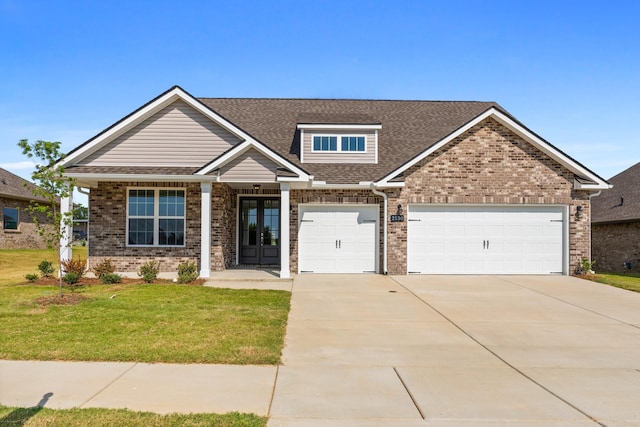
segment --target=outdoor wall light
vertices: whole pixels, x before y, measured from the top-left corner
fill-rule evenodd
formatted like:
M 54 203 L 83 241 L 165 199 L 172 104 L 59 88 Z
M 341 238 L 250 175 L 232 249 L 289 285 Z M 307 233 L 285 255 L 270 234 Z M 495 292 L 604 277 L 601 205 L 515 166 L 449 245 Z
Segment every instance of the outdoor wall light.
M 581 218 L 583 210 L 583 207 L 579 205 L 579 206 L 576 207 L 576 218 L 579 219 Z
M 397 209 L 397 215 L 402 215 L 403 213 L 403 209 L 401 204 L 398 204 Z
M 258 191 L 260 190 L 261 186 L 260 184 L 253 184 L 253 190 L 257 192 Z

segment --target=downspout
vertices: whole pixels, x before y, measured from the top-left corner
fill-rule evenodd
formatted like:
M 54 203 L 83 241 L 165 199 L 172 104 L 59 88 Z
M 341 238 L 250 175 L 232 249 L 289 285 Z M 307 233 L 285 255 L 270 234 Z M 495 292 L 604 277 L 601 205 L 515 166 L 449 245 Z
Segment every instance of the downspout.
M 387 221 L 386 219 L 387 215 L 387 211 L 388 199 L 386 193 L 375 189 L 375 184 L 371 183 L 371 191 L 375 194 L 383 198 L 383 211 L 384 209 L 383 218 L 383 274 L 386 275 L 388 274 L 387 261 Z

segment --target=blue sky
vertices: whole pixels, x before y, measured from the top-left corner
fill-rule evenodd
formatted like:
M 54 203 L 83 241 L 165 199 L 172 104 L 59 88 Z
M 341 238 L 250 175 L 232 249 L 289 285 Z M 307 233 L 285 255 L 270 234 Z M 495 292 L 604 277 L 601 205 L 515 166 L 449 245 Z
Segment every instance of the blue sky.
M 606 179 L 640 161 L 636 128 L 640 115 L 640 1 L 451 1 L 301 1 L 89 1 L 56 1 L 0 0 L 0 166 L 27 178 L 32 171 L 16 144 L 21 138 L 59 140 L 67 152 L 177 83 L 196 97 L 302 97 L 497 101 L 529 128 Z

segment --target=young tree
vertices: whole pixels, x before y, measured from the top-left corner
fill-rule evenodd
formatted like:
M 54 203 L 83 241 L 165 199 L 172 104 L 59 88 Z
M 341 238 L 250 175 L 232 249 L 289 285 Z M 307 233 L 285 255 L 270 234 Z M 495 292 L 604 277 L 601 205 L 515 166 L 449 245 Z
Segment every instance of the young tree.
M 36 169 L 32 174 L 32 179 L 37 186 L 31 189 L 35 197 L 47 202 L 32 201 L 29 210 L 39 233 L 49 248 L 57 248 L 58 258 L 60 293 L 62 297 L 62 267 L 61 262 L 62 250 L 66 248 L 60 245 L 64 238 L 70 245 L 71 238 L 67 234 L 73 223 L 73 209 L 63 214 L 60 208 L 61 199 L 71 197 L 74 181 L 64 176 L 62 167 L 55 164 L 64 156 L 60 151 L 61 142 L 52 142 L 39 140 L 32 144 L 26 139 L 22 139 L 18 144 L 22 150 L 23 154 L 30 158 L 37 158 L 40 162 L 36 165 Z M 44 223 L 39 220 L 43 217 L 48 220 Z

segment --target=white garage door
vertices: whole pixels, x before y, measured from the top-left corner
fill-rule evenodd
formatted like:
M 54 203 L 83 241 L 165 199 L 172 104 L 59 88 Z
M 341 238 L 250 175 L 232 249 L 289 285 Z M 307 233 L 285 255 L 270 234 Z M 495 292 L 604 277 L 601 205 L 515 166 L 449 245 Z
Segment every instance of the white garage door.
M 501 207 L 476 206 L 408 205 L 408 273 L 431 274 L 544 274 L 563 273 L 564 239 L 564 208 L 560 206 L 515 206 Z
M 299 272 L 328 273 L 372 273 L 378 271 L 378 229 L 379 207 L 375 205 L 356 205 L 350 206 L 338 205 L 300 205 L 298 238 L 299 242 Z

